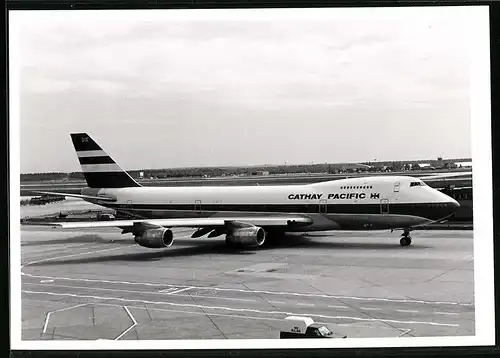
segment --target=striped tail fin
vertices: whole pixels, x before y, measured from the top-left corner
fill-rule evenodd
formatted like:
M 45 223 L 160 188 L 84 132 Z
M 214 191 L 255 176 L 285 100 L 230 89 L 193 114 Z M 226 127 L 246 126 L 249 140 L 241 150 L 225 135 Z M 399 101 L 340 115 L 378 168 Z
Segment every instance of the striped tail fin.
M 88 187 L 93 188 L 112 188 L 135 187 L 141 186 L 112 159 L 87 133 L 71 133 L 71 138 L 86 180 Z

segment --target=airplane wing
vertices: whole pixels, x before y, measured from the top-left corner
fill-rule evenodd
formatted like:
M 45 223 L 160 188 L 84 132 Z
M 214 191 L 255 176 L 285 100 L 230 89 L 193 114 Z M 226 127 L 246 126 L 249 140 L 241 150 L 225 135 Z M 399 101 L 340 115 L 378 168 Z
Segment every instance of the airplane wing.
M 53 222 L 44 224 L 57 228 L 69 229 L 84 228 L 98 228 L 113 227 L 126 228 L 133 227 L 139 224 L 147 224 L 160 227 L 168 227 L 166 228 L 179 227 L 197 228 L 206 227 L 224 227 L 234 223 L 243 223 L 251 225 L 266 227 L 285 227 L 289 225 L 305 225 L 310 224 L 314 221 L 309 217 L 298 215 L 288 215 L 286 216 L 260 216 L 222 217 L 200 218 L 147 219 L 127 220 L 93 221 L 91 222 Z
M 61 193 L 57 192 L 37 191 L 32 191 L 35 193 L 45 194 L 59 196 L 72 197 L 84 199 L 90 199 L 106 201 L 112 202 L 117 200 L 116 199 L 111 197 L 105 196 L 93 196 L 77 194 Z

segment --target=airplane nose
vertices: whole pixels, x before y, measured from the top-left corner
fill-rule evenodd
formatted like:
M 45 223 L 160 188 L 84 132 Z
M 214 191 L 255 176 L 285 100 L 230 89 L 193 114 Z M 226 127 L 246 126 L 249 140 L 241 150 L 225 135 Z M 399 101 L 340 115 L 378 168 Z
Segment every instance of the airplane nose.
M 456 209 L 460 207 L 460 205 L 457 200 L 452 199 L 452 202 L 451 200 L 450 205 L 452 209 Z
M 460 206 L 460 205 L 456 200 L 452 199 L 445 204 L 445 208 L 443 212 L 444 216 L 447 216 L 455 214 Z

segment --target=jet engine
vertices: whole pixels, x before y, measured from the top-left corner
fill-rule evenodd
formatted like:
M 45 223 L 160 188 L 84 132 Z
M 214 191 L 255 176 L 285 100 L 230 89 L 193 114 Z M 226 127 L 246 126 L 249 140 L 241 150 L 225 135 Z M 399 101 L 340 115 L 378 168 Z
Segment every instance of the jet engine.
M 156 229 L 150 229 L 146 230 L 140 235 L 134 238 L 137 244 L 144 247 L 151 248 L 161 248 L 170 247 L 173 243 L 174 240 L 172 231 L 170 229 L 162 228 L 158 228 Z
M 263 228 L 255 226 L 250 227 L 246 227 L 234 229 L 229 232 L 226 237 L 227 241 L 231 244 L 235 245 L 248 246 L 260 246 L 264 244 L 266 238 L 266 234 Z

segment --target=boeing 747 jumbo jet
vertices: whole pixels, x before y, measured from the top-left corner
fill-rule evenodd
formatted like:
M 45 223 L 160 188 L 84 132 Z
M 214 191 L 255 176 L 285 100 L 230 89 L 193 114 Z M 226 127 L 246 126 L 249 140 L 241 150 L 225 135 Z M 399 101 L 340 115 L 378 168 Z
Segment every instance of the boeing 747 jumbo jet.
M 407 176 L 380 176 L 343 179 L 303 185 L 188 187 L 143 187 L 126 172 L 86 133 L 70 134 L 88 186 L 78 194 L 39 192 L 80 198 L 86 201 L 132 215 L 138 219 L 89 222 L 55 222 L 50 225 L 62 228 L 87 228 L 116 227 L 122 229 L 122 233 L 132 233 L 137 244 L 150 248 L 169 248 L 175 240 L 172 228 L 185 227 L 196 229 L 192 236 L 194 238 L 203 236 L 214 237 L 225 235 L 227 244 L 234 247 L 257 247 L 263 245 L 267 237 L 286 232 L 299 232 L 341 230 L 369 230 L 400 229 L 404 231 L 400 240 L 401 247 L 411 245 L 410 228 L 441 220 L 453 214 L 459 206 L 458 201 L 426 185 L 422 180 Z

